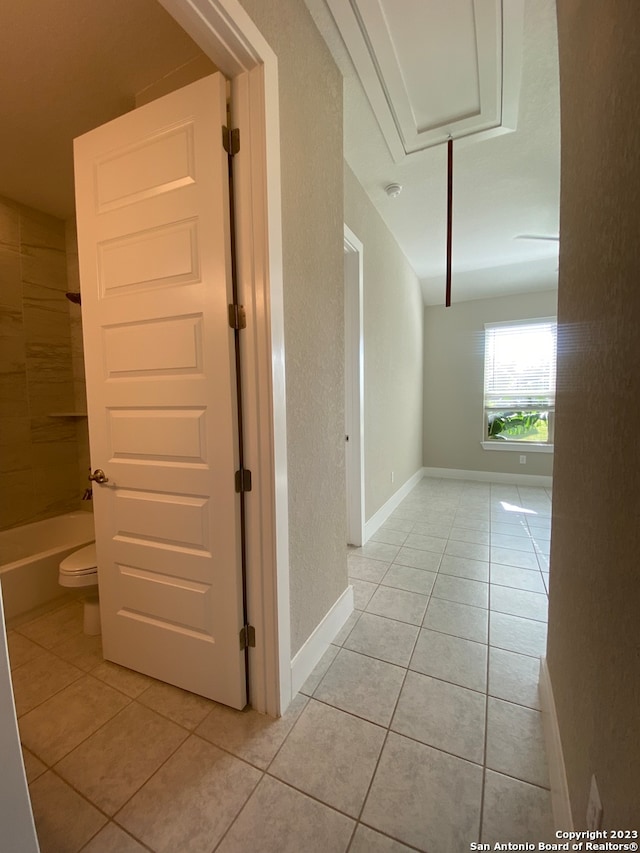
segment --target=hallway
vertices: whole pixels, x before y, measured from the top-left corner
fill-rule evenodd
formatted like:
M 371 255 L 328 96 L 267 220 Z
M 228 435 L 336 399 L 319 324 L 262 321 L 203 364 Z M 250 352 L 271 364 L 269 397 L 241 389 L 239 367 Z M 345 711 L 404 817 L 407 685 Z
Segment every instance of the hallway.
M 551 840 L 552 820 L 537 687 L 539 658 L 545 649 L 551 500 L 544 488 L 424 478 L 365 547 L 348 551 L 349 570 L 357 608 L 282 719 L 273 721 L 252 711 L 237 712 L 101 660 L 100 639 L 83 636 L 80 605 L 72 602 L 8 631 L 15 695 L 36 822 L 43 853 L 132 853 L 147 850 L 169 853 L 336 852 L 397 853 L 408 850 L 447 853 L 469 850 L 470 842 Z

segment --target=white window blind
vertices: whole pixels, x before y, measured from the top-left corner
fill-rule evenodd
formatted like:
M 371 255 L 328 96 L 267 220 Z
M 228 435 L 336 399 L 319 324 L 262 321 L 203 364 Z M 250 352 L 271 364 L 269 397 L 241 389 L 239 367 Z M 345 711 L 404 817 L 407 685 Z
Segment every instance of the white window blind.
M 555 402 L 556 364 L 556 321 L 551 318 L 541 320 L 504 324 L 486 324 L 485 329 L 485 408 L 491 410 L 552 408 Z

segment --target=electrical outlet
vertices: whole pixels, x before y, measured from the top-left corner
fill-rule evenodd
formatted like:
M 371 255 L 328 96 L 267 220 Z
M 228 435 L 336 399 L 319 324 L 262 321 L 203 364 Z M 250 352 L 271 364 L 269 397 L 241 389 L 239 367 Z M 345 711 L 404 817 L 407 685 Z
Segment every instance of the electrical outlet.
M 395 475 L 394 471 L 391 471 L 391 483 L 393 484 L 395 479 Z
M 526 455 L 520 455 L 519 460 L 520 464 L 526 464 Z
M 590 792 L 587 808 L 586 821 L 588 830 L 599 830 L 602 822 L 603 810 L 595 776 L 592 774 Z

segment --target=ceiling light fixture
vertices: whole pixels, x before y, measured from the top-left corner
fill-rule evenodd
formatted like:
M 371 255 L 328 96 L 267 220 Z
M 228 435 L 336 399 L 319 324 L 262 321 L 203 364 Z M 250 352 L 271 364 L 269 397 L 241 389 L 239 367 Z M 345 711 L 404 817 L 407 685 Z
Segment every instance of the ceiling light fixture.
M 389 198 L 395 198 L 399 196 L 403 188 L 401 184 L 395 183 L 391 183 L 385 187 L 385 191 Z

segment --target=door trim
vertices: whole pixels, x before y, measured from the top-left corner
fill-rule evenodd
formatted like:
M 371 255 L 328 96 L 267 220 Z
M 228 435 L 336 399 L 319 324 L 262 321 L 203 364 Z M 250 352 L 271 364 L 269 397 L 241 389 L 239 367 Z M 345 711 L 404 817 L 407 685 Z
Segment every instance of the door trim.
M 350 464 L 346 466 L 347 488 L 347 543 L 358 547 L 365 543 L 364 466 L 364 345 L 363 322 L 363 244 L 345 223 L 344 228 L 344 288 L 345 310 L 345 404 L 348 421 L 352 426 L 349 436 Z
M 249 618 L 256 631 L 256 646 L 250 650 L 250 686 L 253 708 L 276 717 L 284 712 L 292 697 L 289 591 L 288 508 L 282 249 L 281 187 L 278 78 L 276 56 L 238 0 L 158 0 L 169 13 L 231 81 L 234 126 L 240 127 L 241 141 L 237 162 L 236 209 L 237 258 L 241 291 L 239 297 L 247 310 L 247 327 L 243 333 L 245 356 L 242 369 L 245 404 L 245 462 L 253 473 L 253 491 L 247 495 L 247 587 Z

